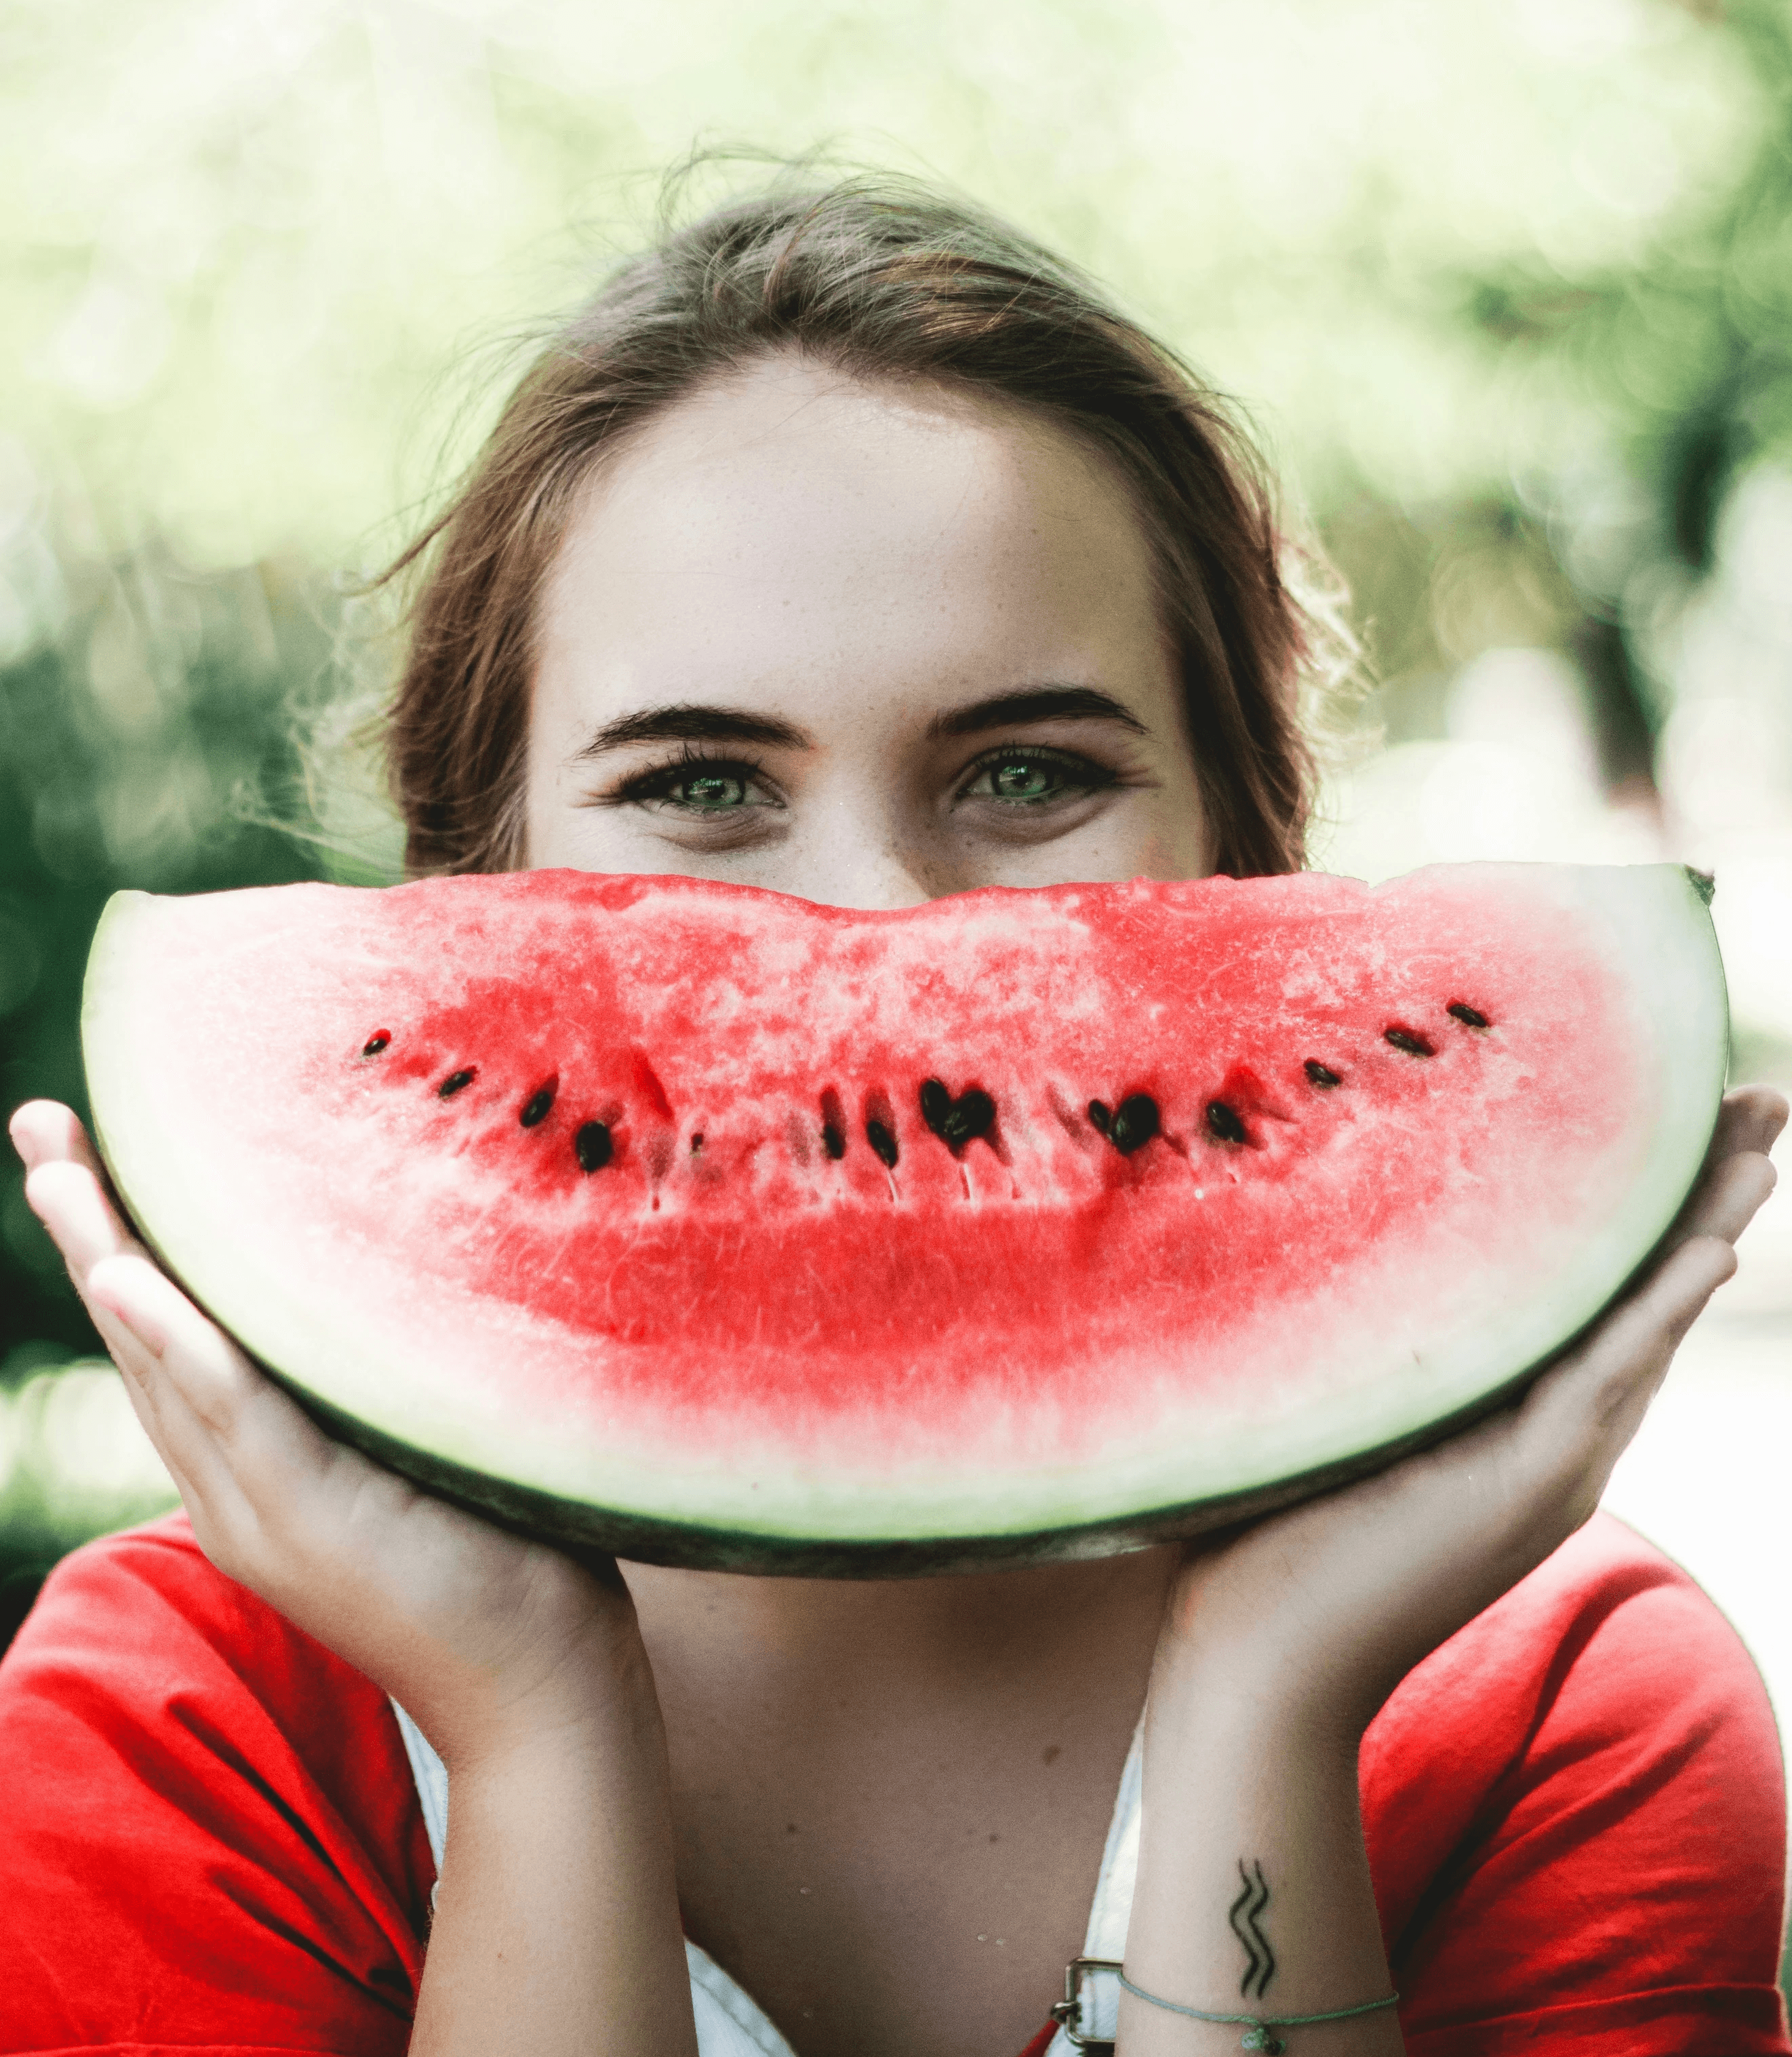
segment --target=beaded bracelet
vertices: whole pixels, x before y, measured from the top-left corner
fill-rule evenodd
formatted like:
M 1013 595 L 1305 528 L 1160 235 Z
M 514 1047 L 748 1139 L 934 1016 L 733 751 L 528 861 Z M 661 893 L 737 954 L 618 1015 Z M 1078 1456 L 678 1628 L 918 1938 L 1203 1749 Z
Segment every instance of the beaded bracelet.
M 1397 1992 L 1382 2000 L 1334 2011 L 1304 2016 L 1267 2018 L 1251 2015 L 1207 2012 L 1161 1998 L 1132 1983 L 1123 1970 L 1117 1970 L 1118 1983 L 1124 1991 L 1160 2009 L 1204 2023 L 1245 2026 L 1247 2031 L 1240 2047 L 1248 2051 L 1267 2053 L 1267 2057 L 1280 2057 L 1287 2045 L 1271 2031 L 1278 2029 L 1347 2019 L 1397 2006 L 1399 1998 Z

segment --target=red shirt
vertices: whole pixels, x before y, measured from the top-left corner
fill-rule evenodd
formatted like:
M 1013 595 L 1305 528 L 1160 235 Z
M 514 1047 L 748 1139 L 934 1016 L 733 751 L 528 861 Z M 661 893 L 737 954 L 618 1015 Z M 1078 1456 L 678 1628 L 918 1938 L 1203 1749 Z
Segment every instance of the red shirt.
M 180 1516 L 87 1547 L 58 1568 L 0 1671 L 0 2050 L 240 2057 L 269 2051 L 375 2057 L 405 2050 L 421 1967 L 433 1865 L 410 1770 L 391 1706 L 376 1687 L 208 1564 Z M 1775 1978 L 1783 1914 L 1786 1801 L 1778 1741 L 1762 1682 L 1730 1626 L 1683 1571 L 1603 1515 L 1409 1675 L 1370 1728 L 1361 1762 L 1369 1855 L 1413 2057 L 1488 2057 L 1549 2050 L 1586 2057 L 1742 2057 L 1792 2051 Z

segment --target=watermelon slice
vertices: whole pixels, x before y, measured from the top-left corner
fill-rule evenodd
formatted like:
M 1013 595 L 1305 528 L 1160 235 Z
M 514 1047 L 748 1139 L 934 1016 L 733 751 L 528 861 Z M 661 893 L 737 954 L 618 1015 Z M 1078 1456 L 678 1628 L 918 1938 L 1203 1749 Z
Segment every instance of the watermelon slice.
M 1585 1327 L 1659 1243 L 1700 1167 L 1723 1084 L 1727 1034 L 1723 974 L 1700 882 L 1679 867 L 1432 869 L 1376 889 L 1329 876 L 977 892 L 894 913 L 850 912 L 700 881 L 555 872 L 437 880 L 381 891 L 307 885 L 182 899 L 120 894 L 103 918 L 89 970 L 83 1033 L 97 1134 L 124 1202 L 176 1277 L 331 1428 L 426 1484 L 529 1529 L 664 1562 L 831 1575 L 942 1570 L 1112 1551 L 1266 1508 L 1364 1470 L 1490 1406 Z

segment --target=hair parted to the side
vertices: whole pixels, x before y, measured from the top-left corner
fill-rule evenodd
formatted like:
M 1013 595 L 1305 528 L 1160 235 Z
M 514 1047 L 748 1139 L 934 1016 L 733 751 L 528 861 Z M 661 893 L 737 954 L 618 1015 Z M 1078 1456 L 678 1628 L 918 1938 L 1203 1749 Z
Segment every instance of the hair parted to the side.
M 520 382 L 458 492 L 386 576 L 418 577 L 409 647 L 386 725 L 389 776 L 406 827 L 406 866 L 410 875 L 511 869 L 522 861 L 523 787 L 536 603 L 578 488 L 601 454 L 701 383 L 778 351 L 793 351 L 866 379 L 933 382 L 1043 414 L 1104 455 L 1128 484 L 1156 550 L 1165 628 L 1180 656 L 1190 734 L 1222 870 L 1243 877 L 1298 869 L 1314 775 L 1300 718 L 1303 684 L 1338 663 L 1347 641 L 1324 604 L 1310 607 L 1290 583 L 1273 495 L 1257 454 L 1215 398 L 1178 359 L 1107 303 L 1092 283 L 1021 234 L 965 203 L 905 179 L 859 175 L 819 186 L 787 174 L 765 191 L 664 230 L 652 248 L 623 265 L 555 335 Z

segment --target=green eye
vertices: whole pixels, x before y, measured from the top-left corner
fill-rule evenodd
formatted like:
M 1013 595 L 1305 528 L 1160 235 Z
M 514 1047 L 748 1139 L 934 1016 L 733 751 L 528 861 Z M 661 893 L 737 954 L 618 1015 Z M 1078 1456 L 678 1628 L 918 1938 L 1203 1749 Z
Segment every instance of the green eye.
M 995 801 L 1018 815 L 1024 810 L 1038 810 L 1041 821 L 1062 803 L 1077 802 L 1115 783 L 1114 771 L 1078 754 L 1043 747 L 1022 747 L 1011 751 L 993 751 L 981 759 L 958 794 L 960 801 Z
M 1053 796 L 1063 783 L 1059 767 L 1034 760 L 1017 759 L 1000 762 L 990 767 L 991 789 L 997 798 L 1012 802 L 1035 801 Z
M 719 811 L 738 808 L 748 803 L 748 791 L 746 782 L 736 776 L 722 773 L 688 777 L 672 787 L 667 796 L 697 811 Z
M 747 829 L 749 818 L 781 811 L 784 803 L 758 767 L 749 762 L 692 754 L 641 773 L 623 785 L 606 803 L 639 807 L 669 822 L 681 820 L 696 834 L 695 817 L 709 817 L 718 824 L 714 833 L 733 835 Z M 720 823 L 724 816 L 739 816 L 742 819 L 724 830 Z

